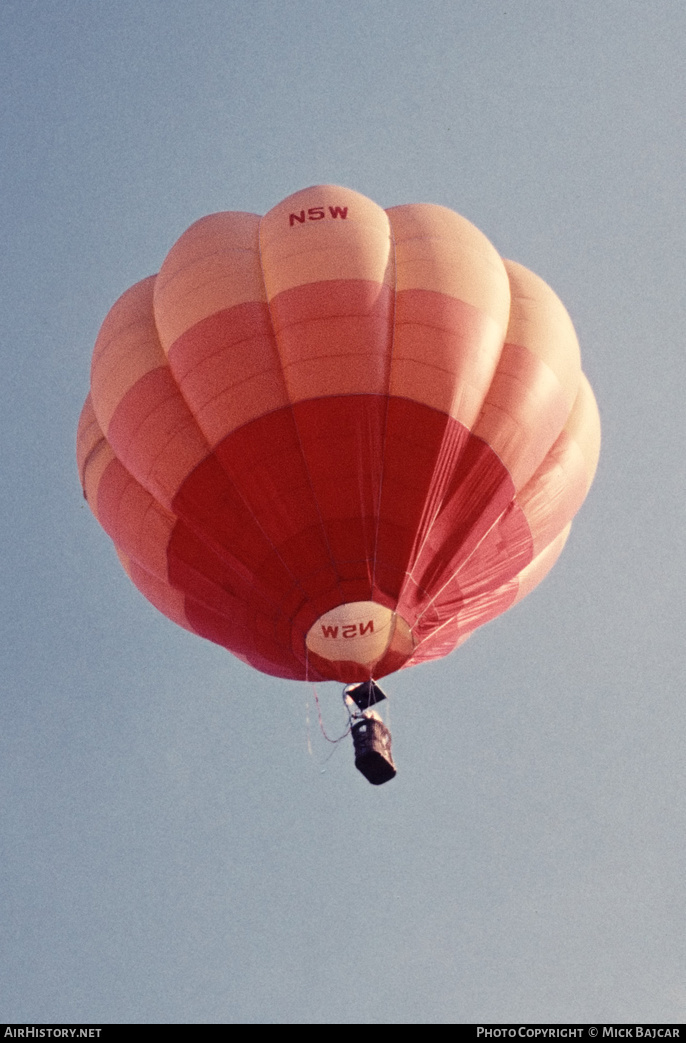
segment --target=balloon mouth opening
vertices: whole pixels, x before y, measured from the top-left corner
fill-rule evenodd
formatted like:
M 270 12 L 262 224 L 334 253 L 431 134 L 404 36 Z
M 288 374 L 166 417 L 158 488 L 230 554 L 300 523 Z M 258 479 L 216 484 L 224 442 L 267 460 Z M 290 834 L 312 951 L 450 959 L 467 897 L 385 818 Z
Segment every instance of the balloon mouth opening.
M 409 626 L 399 614 L 388 607 L 372 601 L 361 601 L 342 604 L 320 616 L 310 628 L 306 636 L 306 648 L 317 657 L 333 664 L 351 663 L 371 672 L 395 645 L 402 646 L 406 656 L 410 654 L 414 644 Z

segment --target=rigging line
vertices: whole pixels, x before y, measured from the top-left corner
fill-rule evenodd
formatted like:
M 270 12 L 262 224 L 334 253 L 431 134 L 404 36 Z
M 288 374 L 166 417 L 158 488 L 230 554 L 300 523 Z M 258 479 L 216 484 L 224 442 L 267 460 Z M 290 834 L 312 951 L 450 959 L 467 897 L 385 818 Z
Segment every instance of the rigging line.
M 410 569 L 405 571 L 408 578 L 412 578 L 412 574 L 432 533 L 432 529 L 448 503 L 447 491 L 459 460 L 466 448 L 465 443 L 451 462 L 450 457 L 452 435 L 446 426 L 441 437 L 441 444 L 434 463 L 431 479 L 428 487 L 432 494 L 434 503 L 428 495 L 417 529 L 417 533 L 408 562 Z M 446 421 L 452 418 L 446 413 Z
M 313 758 L 313 752 L 311 740 L 310 713 L 310 709 L 309 696 L 306 696 L 306 732 L 307 748 L 309 756 Z
M 326 741 L 335 745 L 339 744 L 351 731 L 350 723 L 342 735 L 335 739 L 330 738 L 327 734 L 323 722 L 319 697 L 315 685 L 311 685 L 317 707 L 319 723 L 321 732 Z
M 429 609 L 440 596 L 445 589 L 457 576 L 469 562 L 495 527 L 499 524 L 503 516 L 514 501 L 511 501 L 503 510 L 484 533 L 469 553 L 441 587 L 434 594 L 418 616 L 410 629 L 413 631 L 418 624 Z
M 414 659 L 415 654 L 420 650 L 422 645 L 436 637 L 443 630 L 451 624 L 455 623 L 459 616 L 461 609 L 459 609 L 438 627 L 420 639 L 414 647 L 412 657 Z M 474 631 L 467 631 L 468 634 Z
M 337 752 L 340 746 L 337 742 L 333 747 L 328 755 L 324 759 L 321 763 L 322 766 L 319 773 L 324 773 L 326 769 L 324 766 L 327 765 L 332 758 Z

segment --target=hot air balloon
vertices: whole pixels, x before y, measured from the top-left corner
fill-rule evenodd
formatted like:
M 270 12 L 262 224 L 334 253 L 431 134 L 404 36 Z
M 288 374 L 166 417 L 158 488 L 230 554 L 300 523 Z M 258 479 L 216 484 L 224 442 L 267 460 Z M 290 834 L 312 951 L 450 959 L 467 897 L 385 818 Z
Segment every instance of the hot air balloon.
M 126 290 L 105 318 L 94 348 L 90 387 L 78 428 L 78 459 L 84 494 L 136 587 L 165 615 L 266 673 L 285 678 L 363 683 L 450 653 L 479 627 L 516 603 L 538 584 L 556 561 L 594 475 L 600 444 L 599 417 L 571 321 L 555 293 L 532 271 L 500 257 L 486 237 L 464 218 L 441 205 L 411 204 L 384 209 L 357 192 L 324 184 L 294 193 L 263 216 L 225 211 L 198 220 L 174 243 L 159 272 Z

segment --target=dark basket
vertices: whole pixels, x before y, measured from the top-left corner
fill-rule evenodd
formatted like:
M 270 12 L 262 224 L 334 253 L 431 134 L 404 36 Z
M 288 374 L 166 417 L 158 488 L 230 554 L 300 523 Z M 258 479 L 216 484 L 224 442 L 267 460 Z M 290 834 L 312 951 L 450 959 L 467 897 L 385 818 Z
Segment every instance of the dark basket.
M 355 756 L 355 766 L 371 784 L 379 785 L 388 781 L 397 775 L 391 752 L 391 733 L 382 721 L 374 718 L 363 717 L 352 725 L 352 734 Z

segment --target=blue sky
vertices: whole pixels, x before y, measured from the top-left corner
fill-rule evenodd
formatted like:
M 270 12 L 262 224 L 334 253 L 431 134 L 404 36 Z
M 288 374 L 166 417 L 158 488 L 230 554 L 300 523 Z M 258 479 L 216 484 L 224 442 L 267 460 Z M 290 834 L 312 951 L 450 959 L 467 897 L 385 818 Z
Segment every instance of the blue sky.
M 314 2 L 3 0 L 0 17 L 2 439 L 2 641 L 0 759 L 0 1016 L 7 1021 L 63 1022 L 401 1023 L 525 1021 L 683 1021 L 686 1017 L 684 607 L 684 366 L 686 217 L 684 143 L 686 10 L 677 0 L 584 2 Z M 133 589 L 81 497 L 74 459 L 75 430 L 99 323 L 123 289 L 156 270 L 173 242 L 198 216 L 225 208 L 263 213 L 296 189 L 322 181 L 348 185 L 385 206 L 421 200 L 451 206 L 482 228 L 498 249 L 546 278 L 570 310 L 602 414 L 604 443 L 596 482 L 556 570 L 532 596 L 441 663 L 396 675 L 388 683 L 398 779 L 376 791 L 355 772 L 346 743 L 332 752 L 319 734 L 309 686 L 267 678 L 160 617 Z M 342 730 L 344 718 L 338 685 L 318 689 L 328 730 Z

